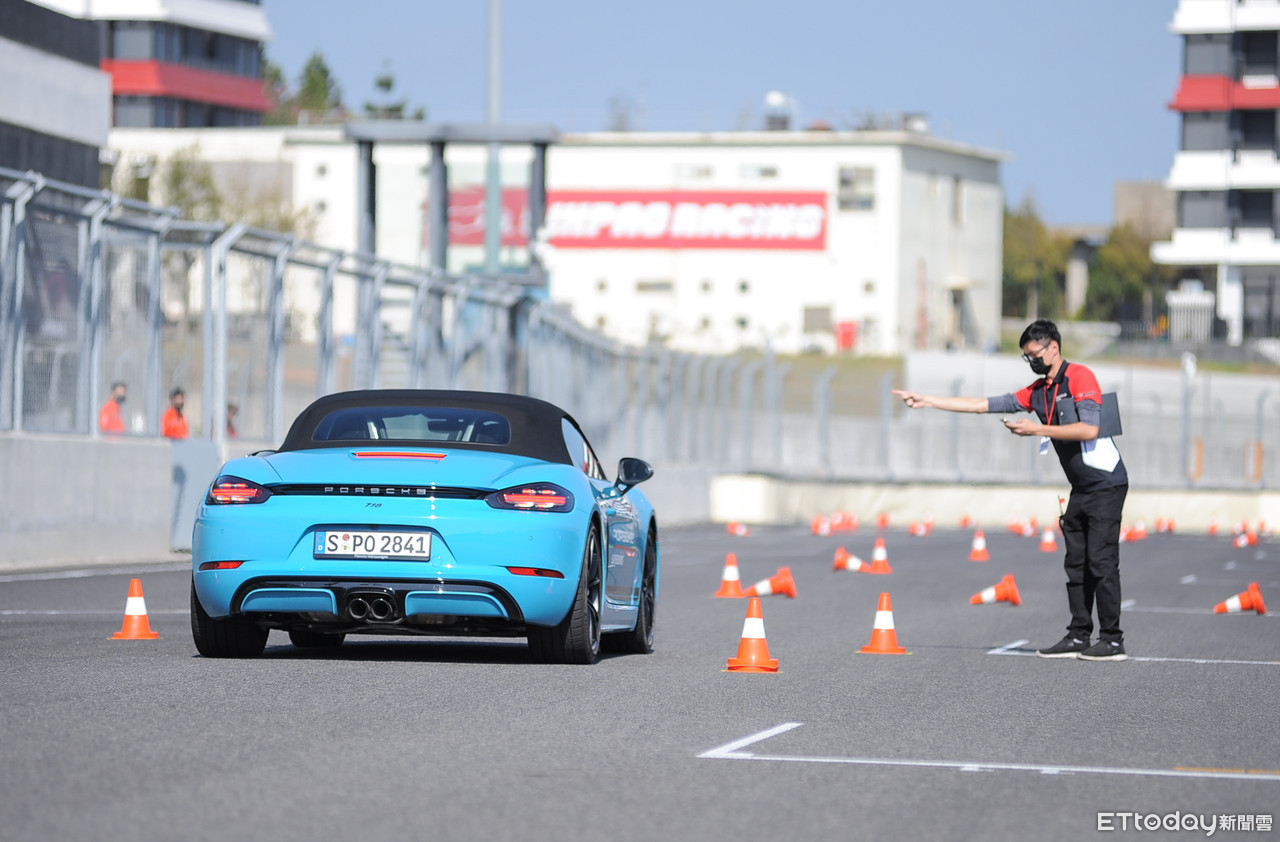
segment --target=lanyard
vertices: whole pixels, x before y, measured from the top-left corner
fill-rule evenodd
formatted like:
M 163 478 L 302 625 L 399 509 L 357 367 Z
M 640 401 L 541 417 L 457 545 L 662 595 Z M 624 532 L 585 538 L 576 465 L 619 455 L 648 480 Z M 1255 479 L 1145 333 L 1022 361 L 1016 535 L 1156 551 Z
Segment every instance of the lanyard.
M 1053 417 L 1051 409 L 1056 409 L 1056 400 L 1060 381 L 1056 381 L 1054 385 L 1053 401 L 1051 405 L 1050 403 L 1047 384 L 1043 390 L 1045 409 L 1046 425 L 1052 425 L 1052 421 Z

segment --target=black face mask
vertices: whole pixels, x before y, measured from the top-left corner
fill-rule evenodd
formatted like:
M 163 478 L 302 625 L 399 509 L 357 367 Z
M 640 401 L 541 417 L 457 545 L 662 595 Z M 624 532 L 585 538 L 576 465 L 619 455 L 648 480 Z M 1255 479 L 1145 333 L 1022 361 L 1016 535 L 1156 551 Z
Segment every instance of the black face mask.
M 1037 375 L 1042 376 L 1048 374 L 1052 366 L 1043 361 L 1043 357 L 1036 357 L 1029 361 L 1029 364 L 1033 372 Z

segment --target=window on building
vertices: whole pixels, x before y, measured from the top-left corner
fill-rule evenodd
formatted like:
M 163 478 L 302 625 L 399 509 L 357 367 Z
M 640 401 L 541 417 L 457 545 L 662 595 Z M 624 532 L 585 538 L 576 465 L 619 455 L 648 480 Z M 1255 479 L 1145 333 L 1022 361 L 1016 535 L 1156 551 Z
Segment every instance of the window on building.
M 1183 68 L 1184 76 L 1214 75 L 1227 76 L 1234 74 L 1231 38 L 1230 33 L 1196 34 L 1186 36 L 1184 41 Z
M 1250 228 L 1272 228 L 1273 221 L 1274 192 L 1269 190 L 1258 190 L 1254 191 L 1239 191 L 1239 226 Z
M 605 330 L 607 326 L 607 318 L 603 315 L 599 315 L 596 319 L 596 325 L 597 329 L 601 330 Z
M 951 215 L 953 223 L 959 225 L 965 223 L 964 214 L 965 192 L 963 179 L 958 175 L 953 177 L 952 182 L 952 202 Z
M 735 319 L 735 323 L 740 330 L 746 330 L 749 326 L 749 319 L 745 316 L 739 316 Z
M 710 329 L 711 325 L 711 318 L 708 316 L 702 316 L 699 322 L 699 329 L 704 331 Z
M 712 292 L 713 286 L 712 282 L 710 280 L 704 279 L 701 284 L 701 289 L 703 293 L 708 293 Z
M 1240 124 L 1241 130 L 1240 149 L 1271 150 L 1276 147 L 1276 110 L 1249 110 L 1240 112 Z
M 1182 151 L 1215 151 L 1229 148 L 1229 116 L 1227 112 L 1186 112 L 1182 118 Z
M 750 282 L 747 280 L 741 280 L 738 285 L 740 294 L 746 294 L 750 292 Z
M 607 291 L 608 285 L 607 281 L 604 279 L 598 279 L 596 284 L 597 292 L 603 293 Z
M 152 102 L 147 98 L 121 95 L 113 98 L 113 123 L 114 127 L 129 128 L 150 127 L 154 125 L 154 110 Z
M 1242 38 L 1242 75 L 1276 76 L 1277 70 L 1277 32 L 1273 30 L 1265 31 L 1247 31 L 1240 33 Z
M 865 295 L 874 295 L 876 291 L 876 282 L 873 280 L 866 280 L 863 285 Z
M 110 49 L 112 58 L 122 60 L 150 60 L 156 58 L 154 25 L 147 21 L 114 21 L 110 23 L 111 31 Z
M 636 281 L 636 291 L 639 293 L 671 293 L 674 288 L 674 284 L 672 280 L 668 279 L 644 279 Z
M 838 174 L 837 197 L 837 208 L 842 211 L 875 209 L 875 169 L 864 167 L 841 167 Z
M 1228 226 L 1227 195 L 1224 191 L 1183 191 L 1178 193 L 1178 227 L 1191 229 L 1198 228 L 1224 228 Z
M 168 24 L 156 24 L 156 58 L 161 61 L 171 63 L 178 63 L 182 60 L 181 39 L 181 27 Z

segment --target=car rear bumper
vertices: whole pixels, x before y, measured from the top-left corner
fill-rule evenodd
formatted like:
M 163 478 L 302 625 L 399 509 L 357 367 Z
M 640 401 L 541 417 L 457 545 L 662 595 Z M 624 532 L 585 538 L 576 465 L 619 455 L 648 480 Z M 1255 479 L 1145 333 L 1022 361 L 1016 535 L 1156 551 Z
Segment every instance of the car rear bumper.
M 403 625 L 426 625 L 447 617 L 508 624 L 555 625 L 567 615 L 578 585 L 587 517 L 580 513 L 495 512 L 482 503 L 456 503 L 425 518 L 399 502 L 384 504 L 377 523 L 360 524 L 362 529 L 415 530 L 432 534 L 430 558 L 415 560 L 315 557 L 315 532 L 351 523 L 350 512 L 319 506 L 277 505 L 274 499 L 261 507 L 237 507 L 232 511 L 203 506 L 193 533 L 193 575 L 196 593 L 205 611 L 214 619 L 242 613 L 248 615 L 309 615 L 318 623 L 322 614 L 334 622 L 350 620 L 349 592 L 356 587 L 390 592 Z M 212 563 L 232 563 L 238 566 L 219 569 L 200 569 Z M 527 575 L 532 570 L 546 575 Z

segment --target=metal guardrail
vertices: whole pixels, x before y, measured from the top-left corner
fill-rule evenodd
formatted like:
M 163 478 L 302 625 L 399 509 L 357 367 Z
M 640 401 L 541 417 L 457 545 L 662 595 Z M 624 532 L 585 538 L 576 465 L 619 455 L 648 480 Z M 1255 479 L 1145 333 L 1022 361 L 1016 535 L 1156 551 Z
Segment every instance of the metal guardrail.
M 295 414 L 317 397 L 337 390 L 377 387 L 476 389 L 527 393 L 561 404 L 579 419 L 605 461 L 632 454 L 667 463 L 834 479 L 1063 483 L 1057 466 L 1014 444 L 997 424 L 941 413 L 905 413 L 889 393 L 897 374 L 875 374 L 850 402 L 850 376 L 845 366 L 791 363 L 767 353 L 757 357 L 692 355 L 657 346 L 624 346 L 582 325 L 535 286 L 514 278 L 447 275 L 240 224 L 183 220 L 176 211 L 0 168 L 0 431 L 57 432 L 98 437 L 97 412 L 117 380 L 131 389 L 123 413 L 130 435 L 157 436 L 170 389 L 184 388 L 192 434 L 221 443 L 233 435 L 253 443 L 278 443 Z M 1274 488 L 1280 486 L 1280 387 L 1267 389 L 1274 379 L 1241 389 L 1229 406 L 1198 381 L 1187 380 L 1182 392 L 1128 390 L 1123 450 L 1134 484 L 1168 487 Z M 968 385 L 955 372 L 932 385 L 979 395 L 997 376 Z M 907 372 L 913 388 L 931 389 L 918 374 Z M 958 373 L 975 368 L 962 359 Z M 1142 383 L 1129 372 L 1124 384 Z

